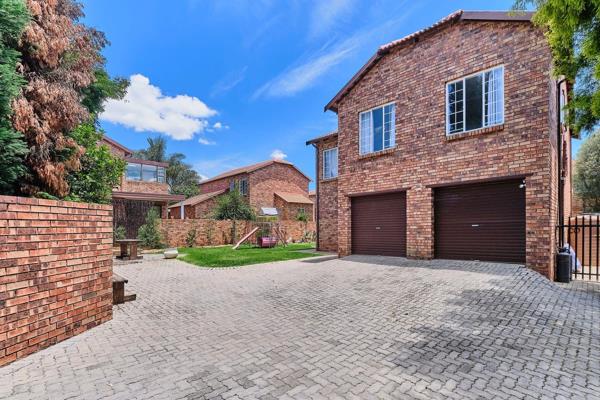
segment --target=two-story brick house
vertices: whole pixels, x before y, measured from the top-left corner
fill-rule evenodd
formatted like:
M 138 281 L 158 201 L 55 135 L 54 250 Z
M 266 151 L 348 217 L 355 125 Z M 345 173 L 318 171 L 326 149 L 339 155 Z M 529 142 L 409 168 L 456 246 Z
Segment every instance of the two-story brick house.
M 219 196 L 231 190 L 239 190 L 247 199 L 250 204 L 258 214 L 263 207 L 276 208 L 281 219 L 292 220 L 301 212 L 305 212 L 312 221 L 313 203 L 308 196 L 308 186 L 310 179 L 295 166 L 287 161 L 277 160 L 269 160 L 228 171 L 200 183 L 200 194 L 173 205 L 169 207 L 169 217 L 174 219 L 185 218 L 210 218 Z
M 127 167 L 119 185 L 113 189 L 112 199 L 114 214 L 114 227 L 122 226 L 126 228 L 127 237 L 136 238 L 139 227 L 144 224 L 148 210 L 154 207 L 158 209 L 162 218 L 167 218 L 168 204 L 183 200 L 184 196 L 170 194 L 168 185 L 166 181 L 166 169 L 169 164 L 134 158 L 131 150 L 105 135 L 100 142 L 107 145 L 113 154 L 121 158 L 127 162 Z
M 457 11 L 430 27 L 380 47 L 376 53 L 324 108 L 338 114 L 338 131 L 307 141 L 317 148 L 317 192 L 318 248 L 326 250 L 337 250 L 340 256 L 352 254 L 374 254 L 422 258 L 471 259 L 523 263 L 553 279 L 555 227 L 560 215 L 561 192 L 570 193 L 570 135 L 559 107 L 567 98 L 567 84 L 552 77 L 551 53 L 543 32 L 531 23 L 531 13 Z

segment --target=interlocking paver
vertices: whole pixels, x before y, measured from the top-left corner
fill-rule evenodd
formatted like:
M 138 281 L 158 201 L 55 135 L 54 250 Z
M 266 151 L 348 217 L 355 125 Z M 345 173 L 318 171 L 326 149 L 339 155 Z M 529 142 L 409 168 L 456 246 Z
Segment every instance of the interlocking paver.
M 560 286 L 521 266 L 491 263 L 448 261 L 418 261 L 378 257 L 356 257 L 318 262 L 294 261 L 229 269 L 205 269 L 148 255 L 143 263 L 115 266 L 115 271 L 129 279 L 131 290 L 139 294 L 136 301 L 115 307 L 113 321 L 0 369 L 0 399 L 229 399 L 438 398 L 469 399 L 482 398 L 589 399 L 600 398 L 600 291 L 589 285 Z

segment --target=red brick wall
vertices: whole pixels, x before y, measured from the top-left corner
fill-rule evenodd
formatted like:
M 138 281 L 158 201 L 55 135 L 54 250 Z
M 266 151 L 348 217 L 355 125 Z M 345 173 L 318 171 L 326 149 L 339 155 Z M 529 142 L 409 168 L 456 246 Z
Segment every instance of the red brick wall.
M 338 242 L 337 238 L 338 232 L 338 185 L 337 178 L 324 180 L 323 177 L 323 165 L 322 161 L 323 151 L 337 146 L 337 138 L 330 138 L 323 141 L 318 144 L 318 162 L 317 166 L 318 192 L 317 198 L 319 210 L 319 232 L 318 239 L 319 237 L 318 249 L 326 251 L 338 251 Z
M 278 163 L 273 164 L 255 171 L 249 174 L 249 203 L 257 210 L 261 207 L 274 207 L 274 193 L 278 191 L 290 193 L 297 193 L 308 197 L 308 189 L 309 179 L 300 173 L 292 166 Z
M 313 220 L 313 204 L 295 203 L 289 203 L 285 201 L 278 196 L 275 196 L 274 205 L 277 209 L 279 213 L 279 218 L 282 220 L 296 220 L 299 213 L 300 209 L 304 209 L 305 212 L 308 217 L 309 221 Z
M 429 185 L 529 174 L 526 180 L 526 264 L 551 278 L 554 246 L 552 242 L 555 193 L 552 189 L 552 160 L 549 100 L 551 54 L 542 33 L 527 23 L 465 21 L 450 26 L 421 38 L 419 42 L 395 49 L 374 66 L 340 103 L 338 109 L 339 143 L 338 214 L 338 234 L 339 254 L 351 254 L 350 200 L 347 194 L 403 188 L 407 188 L 408 257 L 433 258 L 433 192 Z M 505 123 L 501 128 L 452 140 L 445 136 L 445 82 L 497 65 L 505 65 Z M 359 157 L 359 112 L 393 101 L 396 105 L 396 148 L 378 156 Z
M 170 247 L 185 247 L 187 234 L 193 229 L 196 229 L 196 238 L 195 247 L 224 245 L 232 243 L 231 236 L 232 221 L 222 221 L 206 219 L 173 220 L 163 219 L 161 222 L 161 234 L 166 244 Z M 282 226 L 287 234 L 287 238 L 298 242 L 302 237 L 305 230 L 315 232 L 315 227 L 314 222 L 309 222 L 305 227 L 304 223 L 296 221 L 283 221 Z M 256 226 L 253 222 L 238 221 L 237 229 L 239 238 Z
M 0 196 L 0 366 L 83 332 L 112 318 L 112 206 L 14 197 Z
M 205 183 L 200 182 L 200 193 L 210 193 L 228 189 L 230 188 L 230 181 L 233 179 L 240 179 L 246 176 L 245 174 L 238 175 L 221 179 Z

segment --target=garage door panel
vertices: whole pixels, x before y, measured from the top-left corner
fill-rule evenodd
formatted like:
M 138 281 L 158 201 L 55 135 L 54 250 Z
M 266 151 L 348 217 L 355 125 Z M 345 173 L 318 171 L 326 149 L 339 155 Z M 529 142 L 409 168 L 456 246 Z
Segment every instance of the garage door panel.
M 515 262 L 525 262 L 525 190 L 521 186 L 522 180 L 477 184 L 435 189 L 435 256 L 439 258 Z
M 352 223 L 351 227 L 352 233 L 352 254 L 359 254 L 401 256 L 406 256 L 406 196 L 405 192 L 388 194 L 357 197 L 352 199 Z

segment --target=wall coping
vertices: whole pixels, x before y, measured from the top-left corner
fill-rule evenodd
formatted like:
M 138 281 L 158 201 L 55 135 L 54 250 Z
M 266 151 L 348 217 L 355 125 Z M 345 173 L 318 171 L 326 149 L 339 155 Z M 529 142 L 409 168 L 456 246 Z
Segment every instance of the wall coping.
M 24 197 L 0 195 L 0 203 L 45 206 L 50 206 L 70 208 L 90 209 L 110 211 L 114 208 L 109 204 L 105 204 L 91 203 L 57 200 L 44 199 Z

